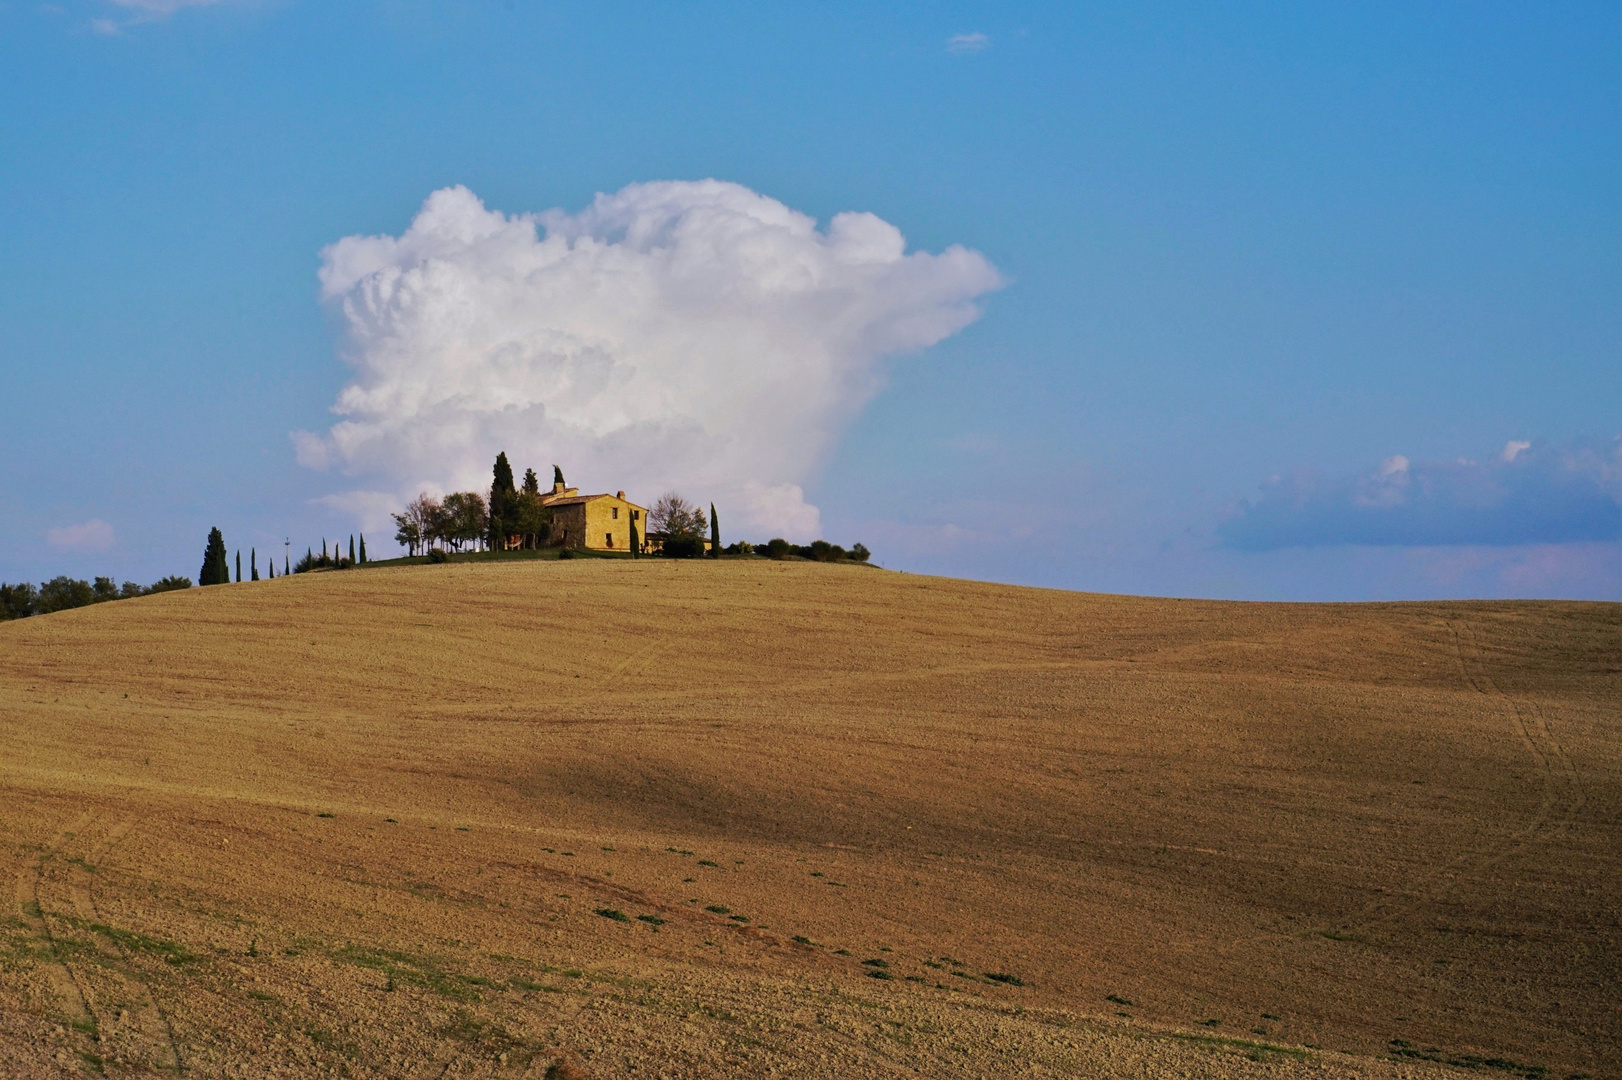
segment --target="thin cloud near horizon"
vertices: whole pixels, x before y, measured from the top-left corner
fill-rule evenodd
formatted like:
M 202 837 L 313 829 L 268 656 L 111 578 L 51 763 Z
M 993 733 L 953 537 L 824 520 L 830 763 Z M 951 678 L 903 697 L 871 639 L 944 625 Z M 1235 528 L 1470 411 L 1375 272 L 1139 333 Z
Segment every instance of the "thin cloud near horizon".
M 1258 497 L 1240 502 L 1216 531 L 1222 545 L 1236 550 L 1259 552 L 1286 548 L 1349 545 L 1386 547 L 1503 546 L 1617 541 L 1622 538 L 1622 437 L 1607 441 L 1578 439 L 1555 444 L 1512 439 L 1487 460 L 1411 461 L 1401 453 L 1385 459 L 1378 468 L 1360 476 L 1325 477 L 1308 473 L 1272 479 Z

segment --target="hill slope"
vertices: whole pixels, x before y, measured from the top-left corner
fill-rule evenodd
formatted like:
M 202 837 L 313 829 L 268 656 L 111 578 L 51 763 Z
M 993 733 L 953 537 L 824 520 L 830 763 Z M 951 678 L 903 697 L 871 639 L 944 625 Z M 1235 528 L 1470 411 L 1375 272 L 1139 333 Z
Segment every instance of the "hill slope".
M 1440 1060 L 1496 1059 L 1499 1075 L 1622 1074 L 1615 1034 L 1622 1009 L 1622 607 L 1593 604 L 1252 605 L 1069 594 L 818 565 L 572 561 L 331 573 L 144 598 L 0 626 L 0 818 L 18 891 L 0 972 L 0 1066 L 40 1076 L 182 1068 L 199 1075 L 535 1076 L 570 1054 L 597 1076 L 794 1075 L 1261 1075 L 1287 1067 L 1335 1075 L 1414 1075 Z

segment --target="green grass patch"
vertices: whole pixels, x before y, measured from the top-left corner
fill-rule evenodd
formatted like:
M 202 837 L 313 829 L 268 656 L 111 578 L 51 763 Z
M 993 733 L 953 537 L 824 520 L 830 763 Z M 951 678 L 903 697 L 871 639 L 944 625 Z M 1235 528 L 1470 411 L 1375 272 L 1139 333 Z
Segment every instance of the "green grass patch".
M 1419 1049 L 1402 1039 L 1391 1039 L 1388 1044 L 1388 1052 L 1394 1057 L 1445 1064 L 1454 1067 L 1474 1070 L 1491 1069 L 1522 1077 L 1526 1080 L 1545 1080 L 1548 1072 L 1546 1066 L 1529 1065 L 1501 1057 L 1485 1057 L 1467 1054 L 1455 1054 L 1432 1047 Z
M 868 977 L 883 980 L 893 980 L 894 976 L 887 971 L 880 969 L 874 969 L 867 972 Z
M 1355 942 L 1361 940 L 1352 935 L 1333 930 L 1323 930 L 1318 932 L 1320 936 L 1330 940 L 1341 942 Z
M 332 959 L 383 973 L 393 983 L 405 983 L 453 1000 L 465 1002 L 481 1000 L 479 994 L 473 987 L 477 985 L 494 986 L 489 980 L 472 981 L 475 977 L 460 976 L 446 971 L 433 959 L 389 950 L 347 945 L 329 952 Z
M 161 955 L 168 964 L 182 965 L 198 958 L 181 945 L 148 935 L 95 923 L 88 923 L 89 929 L 111 940 L 125 949 Z
M 1130 1007 L 1134 1006 L 1135 1003 L 1121 996 L 1112 993 L 1106 996 L 1106 1000 L 1115 1004 Z
M 618 909 L 604 908 L 595 909 L 595 912 L 598 916 L 606 918 L 617 922 L 628 923 L 632 920 Z
M 1023 979 L 1016 975 L 1005 973 L 998 973 L 988 972 L 983 974 L 987 980 L 1007 985 L 1023 987 L 1022 986 L 1026 985 Z
M 704 910 L 718 914 L 730 914 L 730 909 L 723 905 L 707 905 Z
M 665 920 L 657 915 L 647 914 L 637 916 L 637 920 L 655 926 L 664 925 Z
M 716 862 L 704 859 L 699 859 L 697 865 L 700 866 L 715 867 L 719 866 Z
M 1306 1049 L 1225 1036 L 1176 1033 L 1167 1033 L 1164 1037 L 1186 1042 L 1214 1047 L 1223 1047 L 1249 1051 L 1252 1055 L 1265 1054 L 1279 1055 L 1305 1061 L 1312 1056 Z

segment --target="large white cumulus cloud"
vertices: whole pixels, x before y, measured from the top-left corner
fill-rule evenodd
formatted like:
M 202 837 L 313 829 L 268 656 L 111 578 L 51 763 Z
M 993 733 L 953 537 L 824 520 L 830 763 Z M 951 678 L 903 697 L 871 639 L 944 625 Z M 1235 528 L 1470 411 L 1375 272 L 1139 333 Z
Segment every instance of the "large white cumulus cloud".
M 372 487 L 330 499 L 364 517 L 418 489 L 487 488 L 494 454 L 505 449 L 518 470 L 562 464 L 571 484 L 596 490 L 623 489 L 643 503 L 669 488 L 720 506 L 733 527 L 806 537 L 817 529 L 818 513 L 802 494 L 840 428 L 880 387 L 885 355 L 933 345 L 978 318 L 976 299 L 1001 283 L 987 259 L 962 247 L 908 254 L 901 231 L 870 213 L 841 213 L 820 231 L 814 219 L 740 185 L 711 181 L 642 183 L 597 198 L 584 212 L 507 215 L 489 209 L 463 186 L 435 191 L 401 237 L 346 237 L 324 250 L 320 278 L 324 297 L 340 306 L 346 334 L 344 356 L 356 371 L 333 408 L 343 418 L 325 434 L 293 433 L 300 463 L 372 479 Z

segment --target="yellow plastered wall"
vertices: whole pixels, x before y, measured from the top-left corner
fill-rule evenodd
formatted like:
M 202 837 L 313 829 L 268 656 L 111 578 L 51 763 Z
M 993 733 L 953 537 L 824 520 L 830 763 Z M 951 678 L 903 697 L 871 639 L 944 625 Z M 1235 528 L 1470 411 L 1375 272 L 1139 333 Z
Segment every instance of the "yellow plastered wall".
M 634 520 L 640 540 L 645 540 L 646 526 L 646 509 L 613 496 L 600 496 L 581 503 L 554 508 L 553 535 L 562 546 L 630 552 L 630 529 Z

